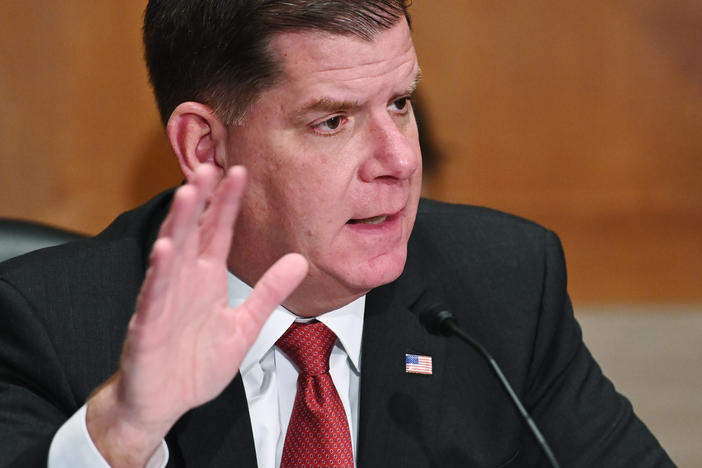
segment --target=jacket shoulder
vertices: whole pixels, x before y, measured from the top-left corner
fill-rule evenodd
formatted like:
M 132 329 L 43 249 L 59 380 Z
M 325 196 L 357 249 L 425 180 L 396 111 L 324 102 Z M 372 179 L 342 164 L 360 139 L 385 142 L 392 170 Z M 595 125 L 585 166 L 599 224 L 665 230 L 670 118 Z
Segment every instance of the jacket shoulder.
M 129 257 L 132 264 L 136 261 L 143 267 L 160 225 L 166 213 L 172 197 L 172 189 L 160 194 L 139 207 L 120 214 L 113 222 L 97 235 L 55 246 L 37 250 L 8 260 L 0 265 L 0 278 L 10 281 L 17 280 L 22 283 L 40 281 L 42 277 L 50 277 L 62 276 L 86 269 L 91 270 L 90 264 L 95 268 L 105 268 L 101 264 L 102 258 L 109 258 L 112 263 L 116 257 Z
M 557 237 L 552 231 L 528 219 L 494 209 L 470 205 L 455 204 L 423 199 L 420 204 L 412 238 L 413 246 L 425 249 L 431 246 L 436 249 L 451 251 L 453 256 L 457 252 L 472 253 L 472 261 L 493 255 L 501 257 L 520 251 L 536 251 L 540 254 L 545 243 L 554 242 L 559 245 Z
M 495 327 L 505 320 L 523 324 L 529 321 L 531 327 L 537 321 L 545 292 L 547 278 L 557 286 L 559 297 L 565 296 L 566 284 L 565 261 L 559 239 L 552 231 L 524 218 L 488 208 L 423 200 L 408 247 L 407 276 L 420 276 L 427 289 L 442 297 L 444 302 L 455 310 L 466 310 L 465 304 L 470 304 L 470 316 L 463 317 L 464 323 L 497 321 Z

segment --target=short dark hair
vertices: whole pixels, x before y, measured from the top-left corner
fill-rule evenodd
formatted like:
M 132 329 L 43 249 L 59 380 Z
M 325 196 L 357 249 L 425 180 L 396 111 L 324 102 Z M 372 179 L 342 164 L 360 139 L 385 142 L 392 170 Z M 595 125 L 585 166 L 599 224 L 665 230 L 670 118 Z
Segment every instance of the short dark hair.
M 145 10 L 143 35 L 145 47 L 145 58 L 162 120 L 165 124 L 175 108 L 182 102 L 195 101 L 208 104 L 227 125 L 241 122 L 246 111 L 262 92 L 275 84 L 282 74 L 280 65 L 276 60 L 270 46 L 272 35 L 281 32 L 316 30 L 345 35 L 354 35 L 370 41 L 380 31 L 388 29 L 404 16 L 409 23 L 408 0 L 150 0 Z

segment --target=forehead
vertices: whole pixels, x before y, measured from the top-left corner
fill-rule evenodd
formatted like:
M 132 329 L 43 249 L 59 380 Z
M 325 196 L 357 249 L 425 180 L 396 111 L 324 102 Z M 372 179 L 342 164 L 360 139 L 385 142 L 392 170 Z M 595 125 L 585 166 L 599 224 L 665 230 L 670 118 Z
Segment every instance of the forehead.
M 365 87 L 378 88 L 407 87 L 417 74 L 419 70 L 409 28 L 404 18 L 391 28 L 377 33 L 371 41 L 352 35 L 339 35 L 316 31 L 281 33 L 273 37 L 271 44 L 281 62 L 284 75 L 282 87 L 295 88 L 287 91 L 300 92 L 314 88 L 315 93 L 322 91 L 329 86 L 334 86 L 337 90 L 360 91 Z

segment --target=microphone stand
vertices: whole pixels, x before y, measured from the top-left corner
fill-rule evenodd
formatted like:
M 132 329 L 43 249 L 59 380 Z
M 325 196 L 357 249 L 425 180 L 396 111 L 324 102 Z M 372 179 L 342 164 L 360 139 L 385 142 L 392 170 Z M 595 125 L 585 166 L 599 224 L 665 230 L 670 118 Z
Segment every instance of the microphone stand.
M 435 306 L 426 309 L 420 313 L 420 322 L 432 333 L 447 336 L 454 335 L 474 348 L 488 361 L 497 377 L 516 408 L 527 425 L 550 464 L 554 468 L 561 468 L 546 440 L 526 410 L 496 362 L 486 349 L 469 335 L 461 329 L 452 312 L 449 311 L 442 307 Z

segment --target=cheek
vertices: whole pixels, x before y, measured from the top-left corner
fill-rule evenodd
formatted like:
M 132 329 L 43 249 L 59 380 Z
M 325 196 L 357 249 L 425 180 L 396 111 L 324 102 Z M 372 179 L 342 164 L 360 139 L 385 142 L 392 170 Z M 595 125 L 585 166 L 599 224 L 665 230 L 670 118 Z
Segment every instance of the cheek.
M 295 243 L 329 242 L 344 216 L 348 216 L 354 200 L 355 157 L 361 153 L 347 145 L 341 150 L 329 150 L 325 141 L 329 138 L 316 138 L 317 146 L 313 145 L 305 138 L 295 138 L 279 134 L 277 138 L 268 140 L 254 151 L 249 152 L 249 189 L 261 214 L 265 212 L 269 222 L 278 227 Z
M 295 210 L 299 215 L 311 214 L 316 218 L 337 210 L 342 209 L 348 205 L 351 197 L 349 188 L 353 179 L 353 169 L 339 163 L 339 155 L 308 154 L 298 157 L 289 164 L 279 167 L 276 174 L 271 174 L 271 179 L 275 178 L 282 198 L 287 199 L 290 204 L 294 205 Z

